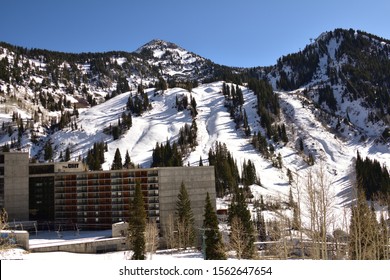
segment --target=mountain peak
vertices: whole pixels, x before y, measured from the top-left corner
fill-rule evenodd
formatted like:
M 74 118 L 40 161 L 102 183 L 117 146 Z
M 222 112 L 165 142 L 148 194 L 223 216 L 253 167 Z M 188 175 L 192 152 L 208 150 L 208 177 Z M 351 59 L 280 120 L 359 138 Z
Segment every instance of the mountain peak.
M 153 39 L 135 51 L 139 54 L 151 65 L 161 67 L 159 74 L 166 78 L 169 77 L 176 77 L 176 79 L 189 80 L 199 80 L 209 76 L 212 71 L 209 64 L 206 59 L 187 50 L 179 46 L 174 43 L 159 39 Z
M 161 39 L 152 39 L 152 40 L 142 46 L 136 50 L 137 53 L 141 53 L 142 51 L 146 49 L 153 50 L 158 50 L 156 49 L 162 50 L 170 48 L 171 49 L 176 49 L 181 48 L 175 44 L 171 42 L 166 41 Z

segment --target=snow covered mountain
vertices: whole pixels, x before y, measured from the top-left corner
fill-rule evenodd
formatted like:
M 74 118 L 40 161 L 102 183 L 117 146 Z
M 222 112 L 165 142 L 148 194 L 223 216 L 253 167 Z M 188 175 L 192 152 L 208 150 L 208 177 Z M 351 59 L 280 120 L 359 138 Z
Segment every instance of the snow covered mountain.
M 361 135 L 362 140 L 372 137 L 376 138 L 380 141 L 385 142 L 389 140 L 390 110 L 390 97 L 389 93 L 390 79 L 389 73 L 390 67 L 390 41 L 361 31 L 337 29 L 331 32 L 326 32 L 322 34 L 301 52 L 285 56 L 279 59 L 277 64 L 267 75 L 274 87 L 286 91 L 295 90 L 305 95 L 309 101 L 314 103 L 326 114 L 327 124 L 345 136 L 343 122 L 354 128 L 355 132 Z
M 155 39 L 136 50 L 136 53 L 141 54 L 146 60 L 149 65 L 158 68 L 159 72 L 165 79 L 202 80 L 211 76 L 213 64 L 211 61 L 201 57 L 182 48 L 173 43 Z
M 114 52 L 99 54 L 67 54 L 41 50 L 28 50 L 2 43 L 0 47 L 0 119 L 3 125 L 0 131 L 0 144 L 6 148 L 28 150 L 36 160 L 64 160 L 67 152 L 71 160 L 85 160 L 95 143 L 106 143 L 102 169 L 110 169 L 117 148 L 123 156 L 128 152 L 134 164 L 150 168 L 156 143 L 178 142 L 182 128 L 195 123 L 197 130 L 196 143 L 183 154 L 183 165 L 208 164 L 209 152 L 217 142 L 224 143 L 234 158 L 241 174 L 244 162 L 253 162 L 262 186 L 251 185 L 252 192 L 257 200 L 261 195 L 269 199 L 286 201 L 291 186 L 288 171 L 293 174 L 294 180 L 304 183 L 313 164 L 324 167 L 331 187 L 334 208 L 342 211 L 351 201 L 351 189 L 354 179 L 354 161 L 358 151 L 363 157 L 368 156 L 385 165 L 390 163 L 389 104 L 390 70 L 390 42 L 368 34 L 345 30 L 336 30 L 322 35 L 299 53 L 282 57 L 274 67 L 251 69 L 235 69 L 215 64 L 174 44 L 159 40 L 153 40 L 132 53 Z M 278 100 L 280 113 L 266 105 L 260 108 L 266 87 L 258 89 L 251 86 L 254 79 L 263 78 L 271 84 Z M 254 134 L 265 136 L 265 149 L 272 153 L 265 157 L 253 144 Z M 226 84 L 233 92 L 242 91 L 242 100 L 235 104 L 233 93 L 225 94 Z M 288 141 L 282 141 L 280 130 L 284 124 Z M 267 128 L 265 118 L 273 120 Z

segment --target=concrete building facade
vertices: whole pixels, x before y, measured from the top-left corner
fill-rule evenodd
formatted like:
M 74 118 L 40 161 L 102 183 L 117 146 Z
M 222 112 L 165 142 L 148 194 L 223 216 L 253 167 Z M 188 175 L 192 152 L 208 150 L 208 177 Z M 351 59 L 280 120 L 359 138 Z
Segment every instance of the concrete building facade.
M 195 167 L 172 167 L 99 171 L 88 171 L 82 162 L 43 163 L 30 163 L 28 153 L 0 153 L 0 207 L 5 208 L 8 213 L 9 221 L 18 220 L 26 221 L 31 220 L 37 221 L 38 225 L 66 229 L 84 228 L 89 229 L 106 229 L 111 228 L 112 224 L 128 220 L 129 202 L 133 195 L 136 185 L 140 184 L 145 200 L 146 209 L 149 219 L 154 219 L 162 229 L 167 222 L 169 217 L 175 213 L 177 198 L 181 184 L 184 183 L 189 194 L 196 227 L 202 227 L 206 194 L 208 193 L 215 204 L 215 183 L 214 168 L 209 166 Z
M 29 193 L 28 189 L 29 179 L 29 158 L 27 153 L 5 153 L 0 155 L 0 209 L 7 207 L 6 208 L 10 220 L 16 220 L 27 221 L 29 218 Z

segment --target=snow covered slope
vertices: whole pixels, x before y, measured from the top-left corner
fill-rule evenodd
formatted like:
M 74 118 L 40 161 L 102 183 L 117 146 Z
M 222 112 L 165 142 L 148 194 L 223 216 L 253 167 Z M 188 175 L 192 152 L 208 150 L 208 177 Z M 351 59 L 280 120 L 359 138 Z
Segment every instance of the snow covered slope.
M 222 81 L 209 84 L 204 84 L 194 89 L 191 93 L 184 89 L 176 88 L 155 92 L 152 88 L 148 92 L 152 108 L 141 116 L 133 117 L 133 126 L 115 142 L 112 137 L 102 131 L 110 125 L 115 125 L 125 108 L 129 93 L 124 93 L 104 103 L 86 110 L 79 115 L 78 130 L 65 129 L 54 133 L 51 138 L 57 156 L 69 146 L 72 153 L 72 158 L 85 157 L 93 142 L 103 141 L 108 143 L 108 150 L 105 154 L 103 169 L 109 169 L 115 152 L 118 147 L 122 155 L 128 151 L 133 162 L 144 167 L 150 167 L 153 148 L 157 142 L 177 141 L 180 128 L 193 121 L 189 110 L 178 111 L 175 105 L 176 97 L 186 96 L 195 98 L 197 105 L 196 123 L 198 128 L 197 140 L 198 144 L 184 159 L 184 165 L 198 165 L 200 157 L 207 161 L 209 151 L 217 141 L 225 143 L 240 167 L 244 160 L 250 160 L 255 164 L 262 186 L 252 186 L 252 190 L 257 199 L 261 195 L 269 199 L 280 199 L 286 202 L 290 187 L 286 173 L 288 168 L 304 182 L 309 169 L 317 167 L 321 161 L 325 168 L 327 177 L 331 185 L 335 209 L 342 211 L 342 206 L 348 206 L 351 201 L 351 180 L 353 176 L 353 164 L 358 150 L 363 157 L 367 155 L 378 160 L 384 164 L 390 162 L 390 146 L 374 142 L 360 142 L 359 136 L 352 133 L 347 137 L 335 133 L 329 126 L 318 119 L 319 110 L 296 92 L 279 92 L 283 120 L 287 127 L 288 136 L 290 140 L 286 145 L 274 142 L 275 154 L 282 154 L 283 169 L 273 167 L 272 162 L 259 154 L 241 129 L 237 129 L 225 106 L 225 98 L 221 92 Z M 262 131 L 256 109 L 256 98 L 252 92 L 242 86 L 244 97 L 244 106 L 252 132 Z M 313 154 L 317 164 L 311 168 L 306 162 L 308 154 Z M 299 152 L 297 146 L 300 138 L 304 142 L 304 152 Z

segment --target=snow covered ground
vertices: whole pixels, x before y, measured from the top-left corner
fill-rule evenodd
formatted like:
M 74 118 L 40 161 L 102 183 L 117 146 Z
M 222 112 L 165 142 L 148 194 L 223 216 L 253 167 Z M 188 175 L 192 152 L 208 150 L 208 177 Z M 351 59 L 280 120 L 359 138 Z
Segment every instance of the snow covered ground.
M 59 252 L 35 253 L 18 248 L 16 248 L 0 253 L 0 259 L 33 260 L 50 260 L 54 259 L 75 261 L 76 260 L 126 260 L 131 258 L 131 253 L 126 251 L 122 251 L 99 254 L 85 254 L 79 253 Z M 111 237 L 111 230 L 104 230 L 102 231 L 62 231 L 60 235 L 55 231 L 41 231 L 36 234 L 33 232 L 30 233 L 30 249 L 37 247 L 43 247 L 53 245 L 60 245 L 84 242 L 89 242 Z M 203 258 L 202 253 L 196 250 L 178 251 L 161 250 L 156 253 L 151 255 L 149 253 L 147 256 L 149 260 L 162 260 L 182 258 L 194 258 L 201 259 Z
M 35 253 L 28 252 L 22 249 L 13 249 L 6 252 L 2 252 L 0 255 L 0 259 L 7 260 L 23 260 L 42 261 L 46 260 L 48 261 L 52 260 L 75 261 L 113 260 L 121 261 L 131 259 L 131 255 L 130 252 L 124 251 L 104 253 L 102 254 L 83 254 L 79 253 L 59 252 Z M 198 251 L 172 252 L 166 251 L 159 251 L 152 255 L 147 255 L 147 260 L 160 261 L 173 261 L 179 259 L 185 259 L 189 258 L 202 260 L 203 258 L 202 253 Z

